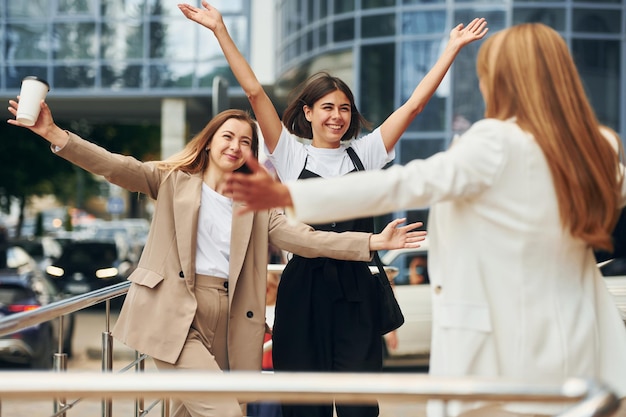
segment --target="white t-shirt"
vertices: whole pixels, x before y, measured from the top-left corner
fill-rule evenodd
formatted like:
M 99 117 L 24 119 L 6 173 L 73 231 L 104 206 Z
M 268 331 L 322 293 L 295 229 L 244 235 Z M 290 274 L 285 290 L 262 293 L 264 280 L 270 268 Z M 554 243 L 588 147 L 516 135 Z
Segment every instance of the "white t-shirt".
M 232 218 L 232 200 L 218 193 L 207 185 L 203 183 L 200 209 L 198 223 L 196 258 L 196 273 L 206 275 L 228 279 Z
M 270 154 L 266 146 L 265 151 L 269 159 L 275 168 L 281 181 L 296 180 L 304 167 L 305 160 L 308 170 L 326 178 L 342 176 L 353 170 L 355 167 L 346 150 L 347 147 L 352 147 L 361 160 L 365 170 L 380 169 L 395 158 L 395 149 L 387 154 L 379 127 L 371 133 L 346 143 L 342 142 L 339 148 L 331 149 L 315 147 L 309 144 L 302 143 L 298 137 L 292 134 L 283 126 L 281 134 L 274 152 Z

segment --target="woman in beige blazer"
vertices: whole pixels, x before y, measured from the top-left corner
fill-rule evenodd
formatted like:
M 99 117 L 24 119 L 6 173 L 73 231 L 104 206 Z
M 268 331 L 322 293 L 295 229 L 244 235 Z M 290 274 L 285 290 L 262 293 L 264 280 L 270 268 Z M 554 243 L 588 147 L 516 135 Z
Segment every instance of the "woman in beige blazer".
M 132 283 L 112 334 L 127 345 L 152 357 L 158 369 L 260 370 L 265 323 L 266 276 L 268 255 L 268 240 L 280 248 L 308 257 L 329 256 L 341 259 L 370 260 L 370 251 L 386 248 L 418 246 L 424 232 L 411 232 L 421 224 L 399 226 L 403 219 L 392 221 L 381 234 L 317 232 L 305 225 L 285 221 L 285 216 L 275 211 L 264 211 L 233 217 L 231 213 L 239 208 L 227 195 L 221 194 L 224 174 L 243 169 L 245 149 L 257 155 L 259 143 L 255 122 L 245 111 L 228 110 L 219 114 L 179 153 L 164 161 L 143 163 L 132 157 L 111 153 L 60 128 L 55 124 L 48 106 L 42 101 L 40 115 L 35 125 L 28 128 L 50 142 L 57 155 L 130 191 L 144 193 L 157 201 L 149 236 L 137 268 L 129 278 Z M 221 401 L 192 400 L 174 401 L 172 405 L 174 416 L 242 416 L 242 411 L 235 398 Z M 17 101 L 10 100 L 10 111 L 16 115 Z M 14 120 L 9 120 L 15 126 L 25 126 Z
M 557 32 L 543 24 L 522 24 L 499 32 L 486 40 L 478 53 L 477 70 L 486 106 L 485 119 L 477 122 L 444 152 L 383 171 L 358 173 L 336 179 L 298 181 L 281 185 L 258 173 L 242 178 L 233 174 L 231 187 L 235 198 L 249 203 L 248 210 L 274 205 L 291 206 L 298 220 L 314 223 L 430 206 L 429 231 L 429 272 L 433 302 L 433 327 L 430 368 L 432 375 L 497 377 L 535 384 L 560 384 L 570 377 L 589 377 L 608 384 L 621 397 L 626 396 L 626 328 L 598 269 L 593 248 L 612 249 L 611 231 L 626 200 L 626 187 L 619 158 L 622 144 L 599 125 L 566 44 Z M 506 412 L 552 414 L 557 411 L 545 405 L 525 408 L 508 403 Z M 455 415 L 460 409 L 450 403 L 446 414 Z M 490 415 L 484 410 L 477 410 L 478 416 Z

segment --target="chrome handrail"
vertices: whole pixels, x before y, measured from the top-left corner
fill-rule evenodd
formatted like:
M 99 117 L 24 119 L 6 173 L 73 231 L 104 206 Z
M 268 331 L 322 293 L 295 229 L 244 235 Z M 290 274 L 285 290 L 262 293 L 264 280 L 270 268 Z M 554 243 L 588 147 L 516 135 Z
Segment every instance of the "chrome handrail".
M 68 404 L 58 400 L 70 397 L 107 399 L 103 403 L 103 415 L 111 416 L 110 401 L 114 398 L 136 398 L 137 411 L 149 412 L 155 405 L 144 407 L 142 397 L 164 398 L 161 412 L 168 416 L 168 399 L 172 397 L 214 397 L 233 396 L 242 401 L 271 400 L 285 402 L 327 402 L 333 400 L 344 402 L 364 402 L 378 400 L 413 402 L 432 400 L 452 401 L 545 402 L 571 403 L 572 407 L 558 417 L 602 417 L 611 415 L 619 406 L 619 401 L 611 390 L 592 380 L 570 379 L 560 386 L 536 385 L 498 379 L 464 378 L 440 378 L 421 374 L 347 373 L 276 373 L 236 372 L 219 373 L 203 372 L 150 372 L 122 373 L 144 360 L 146 356 L 137 354 L 134 362 L 118 373 L 105 372 L 111 370 L 111 352 L 105 349 L 105 344 L 112 343 L 109 327 L 109 300 L 126 294 L 131 282 L 123 282 L 109 287 L 55 302 L 32 311 L 12 315 L 0 319 L 0 336 L 67 315 L 102 302 L 107 302 L 107 320 L 103 338 L 103 372 L 74 372 L 58 366 L 55 372 L 0 372 L 0 399 L 33 399 L 39 397 L 57 399 L 56 417 L 63 414 L 77 401 Z M 282 272 L 283 265 L 268 265 L 268 272 Z
M 25 328 L 55 319 L 58 317 L 72 313 L 92 306 L 113 298 L 126 294 L 130 285 L 130 281 L 120 283 L 87 293 L 78 295 L 65 299 L 53 302 L 30 311 L 13 314 L 0 319 L 0 337 L 9 334 Z
M 358 373 L 285 373 L 263 374 L 255 372 L 213 372 L 177 371 L 123 374 L 88 372 L 69 372 L 57 374 L 52 378 L 50 372 L 5 372 L 0 380 L 0 399 L 17 399 L 52 398 L 56 396 L 79 396 L 83 398 L 134 398 L 138 397 L 215 398 L 235 397 L 244 402 L 263 400 L 287 402 L 326 402 L 335 400 L 347 403 L 360 403 L 377 400 L 404 402 L 435 400 L 562 403 L 571 403 L 572 407 L 563 413 L 560 417 L 597 416 L 608 416 L 618 408 L 619 400 L 609 389 L 593 381 L 575 378 L 566 380 L 562 385 L 531 384 L 492 378 L 465 377 L 461 378 L 437 377 L 420 374 Z

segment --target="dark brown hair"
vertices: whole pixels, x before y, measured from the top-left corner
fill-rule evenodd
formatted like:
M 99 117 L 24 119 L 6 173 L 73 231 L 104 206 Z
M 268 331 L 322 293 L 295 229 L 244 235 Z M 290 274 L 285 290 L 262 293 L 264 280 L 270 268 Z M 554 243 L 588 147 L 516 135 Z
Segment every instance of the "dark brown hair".
M 353 94 L 347 84 L 340 79 L 322 71 L 311 76 L 292 92 L 292 96 L 286 109 L 283 114 L 282 122 L 289 132 L 299 137 L 312 140 L 313 136 L 311 125 L 305 117 L 303 107 L 307 106 L 312 108 L 316 102 L 326 95 L 334 91 L 338 90 L 344 93 L 350 102 L 351 110 L 351 116 L 350 125 L 344 136 L 340 139 L 343 141 L 356 138 L 360 132 L 362 126 L 368 129 L 370 128 L 370 124 L 359 112 L 356 106 Z

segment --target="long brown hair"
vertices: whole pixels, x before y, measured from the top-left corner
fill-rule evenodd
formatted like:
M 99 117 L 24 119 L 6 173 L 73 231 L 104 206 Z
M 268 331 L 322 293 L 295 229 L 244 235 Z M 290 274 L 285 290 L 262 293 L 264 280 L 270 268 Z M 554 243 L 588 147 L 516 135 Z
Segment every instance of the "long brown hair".
M 312 75 L 291 93 L 290 101 L 287 107 L 283 113 L 282 123 L 290 133 L 302 138 L 309 139 L 313 139 L 313 133 L 310 122 L 306 120 L 303 108 L 305 105 L 312 108 L 316 102 L 326 95 L 334 91 L 338 90 L 344 93 L 350 102 L 351 110 L 351 118 L 349 128 L 341 139 L 343 141 L 357 138 L 362 126 L 370 129 L 370 124 L 358 110 L 355 101 L 353 93 L 346 83 L 339 78 L 333 76 L 326 72 L 322 71 Z
M 565 42 L 555 30 L 541 23 L 529 23 L 514 26 L 495 34 L 483 43 L 477 57 L 477 70 L 486 104 L 485 117 L 503 120 L 515 117 L 520 128 L 532 134 L 545 155 L 552 175 L 558 201 L 560 217 L 563 225 L 574 236 L 582 239 L 595 248 L 612 250 L 611 232 L 619 213 L 620 190 L 623 177 L 619 169 L 619 158 L 623 153 L 619 139 L 617 154 L 602 132 L 598 121 L 586 95 L 576 67 Z
M 247 111 L 235 109 L 230 109 L 224 111 L 213 117 L 203 129 L 191 139 L 183 149 L 177 153 L 162 161 L 155 162 L 158 169 L 173 171 L 178 170 L 189 173 L 196 173 L 204 171 L 210 161 L 206 150 L 218 129 L 229 119 L 235 119 L 243 121 L 250 125 L 252 132 L 252 144 L 251 149 L 256 159 L 258 157 L 259 143 L 258 132 L 256 122 Z M 237 172 L 247 172 L 248 166 L 244 165 L 235 171 Z

